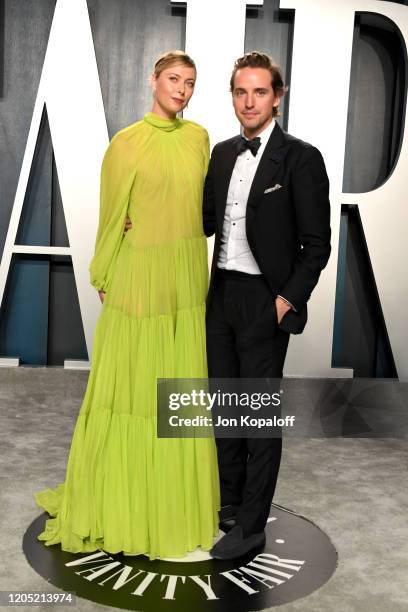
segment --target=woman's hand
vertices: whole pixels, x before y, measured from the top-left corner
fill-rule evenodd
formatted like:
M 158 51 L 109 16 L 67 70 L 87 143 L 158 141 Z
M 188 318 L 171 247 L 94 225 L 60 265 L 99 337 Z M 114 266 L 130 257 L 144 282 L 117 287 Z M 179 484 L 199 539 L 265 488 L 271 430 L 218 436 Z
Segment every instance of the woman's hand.
M 126 216 L 124 231 L 124 236 L 128 230 L 132 229 L 132 223 L 130 218 L 128 217 L 130 216 Z
M 98 291 L 98 293 L 101 303 L 103 303 L 106 295 L 106 292 L 102 291 Z

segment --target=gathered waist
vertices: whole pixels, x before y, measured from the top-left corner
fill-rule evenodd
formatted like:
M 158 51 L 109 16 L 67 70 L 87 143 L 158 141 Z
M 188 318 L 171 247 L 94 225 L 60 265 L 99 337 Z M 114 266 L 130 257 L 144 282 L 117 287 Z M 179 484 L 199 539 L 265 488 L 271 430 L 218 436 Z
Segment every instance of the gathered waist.
M 192 247 L 199 248 L 201 244 L 205 249 L 207 245 L 207 239 L 205 235 L 194 236 L 190 237 L 182 237 L 166 242 L 144 244 L 136 240 L 132 240 L 131 236 L 128 231 L 125 235 L 122 242 L 122 247 L 128 247 L 134 250 L 147 252 L 157 252 L 173 250 L 175 251 L 180 249 Z

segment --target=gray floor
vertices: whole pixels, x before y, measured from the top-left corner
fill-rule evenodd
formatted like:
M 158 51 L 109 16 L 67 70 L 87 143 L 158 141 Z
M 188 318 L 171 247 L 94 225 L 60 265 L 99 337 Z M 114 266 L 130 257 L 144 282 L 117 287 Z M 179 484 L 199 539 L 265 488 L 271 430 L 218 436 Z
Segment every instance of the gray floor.
M 359 612 L 368 609 L 372 612 L 408 611 L 408 534 L 407 441 L 403 439 L 323 439 L 292 438 L 286 440 L 278 487 L 274 501 L 309 518 L 328 534 L 339 553 L 339 565 L 333 577 L 321 589 L 305 598 L 278 608 L 285 611 L 322 612 Z M 0 439 L 1 447 L 0 470 L 0 527 L 1 533 L 0 590 L 50 590 L 48 583 L 28 565 L 21 547 L 23 534 L 28 526 L 41 512 L 33 500 L 32 493 L 63 481 L 72 431 L 86 384 L 87 372 L 68 371 L 58 368 L 0 368 Z M 107 607 L 80 599 L 76 610 L 95 610 Z M 23 610 L 43 609 L 53 610 L 54 606 L 31 607 L 21 606 Z

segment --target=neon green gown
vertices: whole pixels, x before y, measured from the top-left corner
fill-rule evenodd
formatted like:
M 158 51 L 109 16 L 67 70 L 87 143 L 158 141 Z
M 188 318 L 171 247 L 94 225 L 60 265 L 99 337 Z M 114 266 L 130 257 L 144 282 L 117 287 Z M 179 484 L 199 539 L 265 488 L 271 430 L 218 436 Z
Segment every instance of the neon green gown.
M 38 539 L 49 545 L 60 543 L 63 550 L 75 553 L 94 551 L 101 548 L 110 553 L 146 554 L 152 559 L 159 557 L 181 557 L 198 547 L 209 550 L 218 531 L 219 485 L 214 438 L 160 439 L 156 437 L 156 379 L 162 377 L 207 377 L 205 341 L 205 301 L 208 283 L 207 246 L 202 224 L 202 191 L 209 155 L 208 133 L 198 124 L 177 118 L 172 121 L 147 112 L 144 119 L 118 132 L 109 145 L 102 164 L 100 217 L 94 257 L 90 266 L 91 282 L 95 288 L 106 290 L 106 298 L 96 327 L 91 371 L 85 395 L 74 430 L 64 484 L 34 494 L 37 503 L 51 515 Z M 133 227 L 122 237 L 126 213 L 131 218 Z

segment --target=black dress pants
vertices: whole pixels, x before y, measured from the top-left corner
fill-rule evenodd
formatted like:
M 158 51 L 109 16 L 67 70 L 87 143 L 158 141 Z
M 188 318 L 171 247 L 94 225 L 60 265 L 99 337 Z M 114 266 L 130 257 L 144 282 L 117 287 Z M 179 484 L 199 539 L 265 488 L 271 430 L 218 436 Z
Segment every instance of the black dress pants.
M 207 357 L 210 378 L 281 378 L 290 335 L 278 327 L 275 299 L 262 275 L 249 275 L 241 272 L 217 270 L 214 282 L 214 288 L 207 312 Z M 282 438 L 222 438 L 216 437 L 221 490 L 221 506 L 231 505 L 237 507 L 237 524 L 241 525 L 245 536 L 263 531 L 267 521 L 278 475 L 282 449 Z

